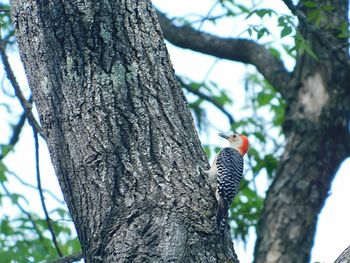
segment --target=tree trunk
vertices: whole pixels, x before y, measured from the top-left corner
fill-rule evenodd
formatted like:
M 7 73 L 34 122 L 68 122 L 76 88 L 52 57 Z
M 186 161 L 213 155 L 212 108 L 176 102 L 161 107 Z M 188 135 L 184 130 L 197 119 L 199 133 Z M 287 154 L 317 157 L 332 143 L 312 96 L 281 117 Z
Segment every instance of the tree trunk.
M 237 261 L 230 241 L 224 247 L 216 234 L 214 217 L 215 201 L 210 192 L 206 177 L 200 175 L 198 166 L 207 162 L 195 130 L 192 118 L 183 94 L 176 81 L 156 15 L 150 1 L 116 0 L 56 1 L 12 0 L 12 15 L 19 43 L 20 51 L 56 173 L 80 240 L 86 262 L 220 262 Z
M 350 262 L 350 246 L 344 250 L 342 254 L 338 257 L 334 263 L 346 263 Z
M 286 119 L 284 125 L 287 145 L 279 166 L 276 177 L 269 189 L 258 229 L 258 237 L 255 249 L 255 263 L 270 262 L 309 262 L 317 223 L 317 218 L 326 200 L 334 176 L 343 160 L 350 154 L 348 125 L 349 121 L 349 114 L 350 92 L 349 88 L 350 78 L 349 61 L 346 40 L 337 38 L 339 31 L 327 27 L 331 25 L 339 27 L 348 13 L 348 1 L 322 1 L 318 4 L 329 4 L 335 7 L 337 14 L 326 14 L 321 23 L 321 29 L 318 33 L 312 32 L 309 25 L 299 16 L 299 28 L 302 34 L 309 42 L 318 59 L 316 60 L 307 55 L 299 56 L 294 73 L 293 80 L 288 88 L 290 92 L 286 97 L 288 107 L 286 111 Z M 313 10 L 305 8 L 305 14 Z M 324 37 L 316 34 L 323 34 L 326 32 Z

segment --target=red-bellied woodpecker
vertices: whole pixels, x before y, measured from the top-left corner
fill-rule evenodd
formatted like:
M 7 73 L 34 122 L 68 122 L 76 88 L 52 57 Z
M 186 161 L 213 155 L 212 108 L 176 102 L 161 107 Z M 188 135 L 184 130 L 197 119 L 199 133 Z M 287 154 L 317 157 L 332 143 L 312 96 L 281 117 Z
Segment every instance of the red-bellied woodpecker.
M 247 151 L 249 145 L 247 137 L 243 135 L 235 134 L 228 136 L 220 133 L 219 136 L 228 140 L 231 146 L 222 148 L 216 156 L 213 162 L 211 169 L 208 171 L 210 176 L 215 195 L 218 202 L 217 219 L 217 224 L 221 237 L 224 234 L 228 212 L 230 206 L 239 189 L 239 185 L 243 175 L 243 168 L 244 164 L 243 157 Z

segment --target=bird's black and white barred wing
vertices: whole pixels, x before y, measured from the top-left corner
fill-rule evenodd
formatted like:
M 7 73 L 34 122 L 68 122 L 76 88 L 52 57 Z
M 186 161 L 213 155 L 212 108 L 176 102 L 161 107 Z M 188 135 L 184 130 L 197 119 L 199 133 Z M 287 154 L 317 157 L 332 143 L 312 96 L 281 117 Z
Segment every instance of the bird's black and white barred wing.
M 229 207 L 237 193 L 239 189 L 240 181 L 243 175 L 243 166 L 244 162 L 243 157 L 238 151 L 232 148 L 226 148 L 222 149 L 218 155 L 216 162 L 217 168 L 217 178 L 218 188 L 217 190 L 220 197 L 218 210 L 217 217 L 217 222 L 219 229 L 222 235 L 226 225 L 226 220 Z
M 223 148 L 220 152 L 218 156 L 216 164 L 217 166 L 217 171 L 218 191 L 221 197 L 227 201 L 230 204 L 237 193 L 239 189 L 240 180 L 242 179 L 243 171 L 243 165 L 244 163 L 242 155 L 236 150 L 232 148 Z

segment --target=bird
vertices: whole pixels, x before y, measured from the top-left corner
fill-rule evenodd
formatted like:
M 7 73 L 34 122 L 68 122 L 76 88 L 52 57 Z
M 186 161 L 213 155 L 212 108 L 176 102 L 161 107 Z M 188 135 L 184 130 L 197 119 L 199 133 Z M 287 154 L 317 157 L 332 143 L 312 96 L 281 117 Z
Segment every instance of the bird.
M 246 136 L 236 133 L 230 135 L 226 135 L 222 133 L 217 134 L 229 142 L 229 146 L 222 148 L 215 157 L 211 167 L 207 172 L 209 175 L 212 188 L 218 203 L 216 221 L 220 236 L 224 235 L 229 208 L 239 189 L 240 182 L 243 176 L 244 161 L 243 158 L 247 152 L 249 147 L 249 142 Z

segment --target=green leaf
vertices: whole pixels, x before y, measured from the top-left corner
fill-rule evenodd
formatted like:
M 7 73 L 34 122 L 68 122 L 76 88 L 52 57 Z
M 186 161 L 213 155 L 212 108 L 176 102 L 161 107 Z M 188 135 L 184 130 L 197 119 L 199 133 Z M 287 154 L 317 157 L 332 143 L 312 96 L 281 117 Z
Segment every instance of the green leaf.
M 260 106 L 264 106 L 270 103 L 270 101 L 274 98 L 274 94 L 268 93 L 260 92 L 257 97 L 257 101 L 259 105 Z
M 284 16 L 280 16 L 278 19 L 278 26 L 283 26 L 284 27 L 286 25 L 285 18 Z
M 295 42 L 296 42 L 295 46 L 298 51 L 298 55 L 301 56 L 302 56 L 305 51 L 308 55 L 309 55 L 316 60 L 318 60 L 317 56 L 316 55 L 313 51 L 311 47 L 310 47 L 308 43 L 303 37 L 300 33 L 301 32 L 297 32 L 295 38 Z
M 192 82 L 188 85 L 190 85 L 190 87 L 196 90 L 199 90 L 201 86 L 201 84 L 194 82 Z
M 350 38 L 350 31 L 349 31 L 347 23 L 345 21 L 341 23 L 340 29 L 341 33 L 336 36 L 339 38 Z
M 321 14 L 321 10 L 317 10 L 319 9 L 312 11 L 309 13 L 308 13 L 307 17 L 309 21 L 313 21 L 319 18 Z
M 234 238 L 240 238 L 245 242 L 248 235 L 249 228 L 256 226 L 262 210 L 263 204 L 263 199 L 259 196 L 255 190 L 251 188 L 246 180 L 242 180 L 241 185 L 241 189 L 237 196 L 234 200 L 230 208 L 230 215 L 229 220 L 231 227 L 231 232 Z
M 274 57 L 279 58 L 281 57 L 280 52 L 276 49 L 272 47 L 269 47 L 268 49 L 269 51 Z
M 322 10 L 327 11 L 329 12 L 334 10 L 336 8 L 334 6 L 330 5 L 322 5 L 321 8 Z
M 292 28 L 288 26 L 286 26 L 282 29 L 281 34 L 281 38 L 282 38 L 290 34 L 291 34 L 292 30 Z
M 262 142 L 265 143 L 266 141 L 266 137 L 263 133 L 256 131 L 258 132 L 254 132 L 253 135 Z
M 270 179 L 277 168 L 278 164 L 278 160 L 271 154 L 269 154 L 264 157 L 265 166 L 267 173 L 269 175 Z
M 242 5 L 238 4 L 236 4 L 236 8 L 237 6 L 240 10 L 241 11 L 244 13 L 248 13 L 251 11 L 249 9 Z
M 306 43 L 304 46 L 304 48 L 308 55 L 309 55 L 316 60 L 318 60 L 318 57 L 317 56 L 313 51 L 310 46 Z
M 282 125 L 284 121 L 285 109 L 285 104 L 282 104 L 278 105 L 272 105 L 271 108 L 273 110 L 274 114 L 273 125 L 276 126 L 280 126 Z
M 270 9 L 258 9 L 257 11 L 256 9 L 256 14 L 261 18 L 262 18 L 266 15 L 268 15 L 270 18 L 272 14 L 276 14 L 276 12 Z
M 10 221 L 9 223 L 8 217 L 6 217 L 1 221 L 0 226 L 1 233 L 7 235 L 5 236 L 9 236 L 13 234 L 14 232 L 13 228 L 10 225 Z
M 251 38 L 252 35 L 252 28 L 249 27 L 247 30 L 248 33 Z
M 5 144 L 1 144 L 0 147 L 2 156 L 4 156 L 8 154 L 13 148 L 13 146 L 11 145 Z
M 303 3 L 302 1 L 303 5 L 309 8 L 313 8 L 317 7 L 317 4 L 315 2 L 311 1 L 303 1 Z
M 0 182 L 6 182 L 7 180 L 6 173 L 5 173 L 7 170 L 6 166 L 0 161 Z
M 211 156 L 211 150 L 209 145 L 205 144 L 206 145 L 203 145 L 204 152 L 205 152 L 209 160 Z
M 255 148 L 251 147 L 250 147 L 248 151 L 248 154 L 254 157 L 254 159 L 260 159 L 260 156 L 258 152 Z
M 262 20 L 266 14 L 267 15 L 270 17 L 273 15 L 271 14 L 275 14 L 277 13 L 273 10 L 271 9 L 267 9 L 263 8 L 261 9 L 257 9 L 250 12 L 246 18 L 246 19 L 253 15 L 254 14 L 255 14 L 261 18 Z
M 267 28 L 263 27 L 259 29 L 258 28 L 254 28 L 254 31 L 258 32 L 257 33 L 257 39 L 258 39 L 262 38 L 265 34 L 267 35 L 271 34 L 270 33 Z

